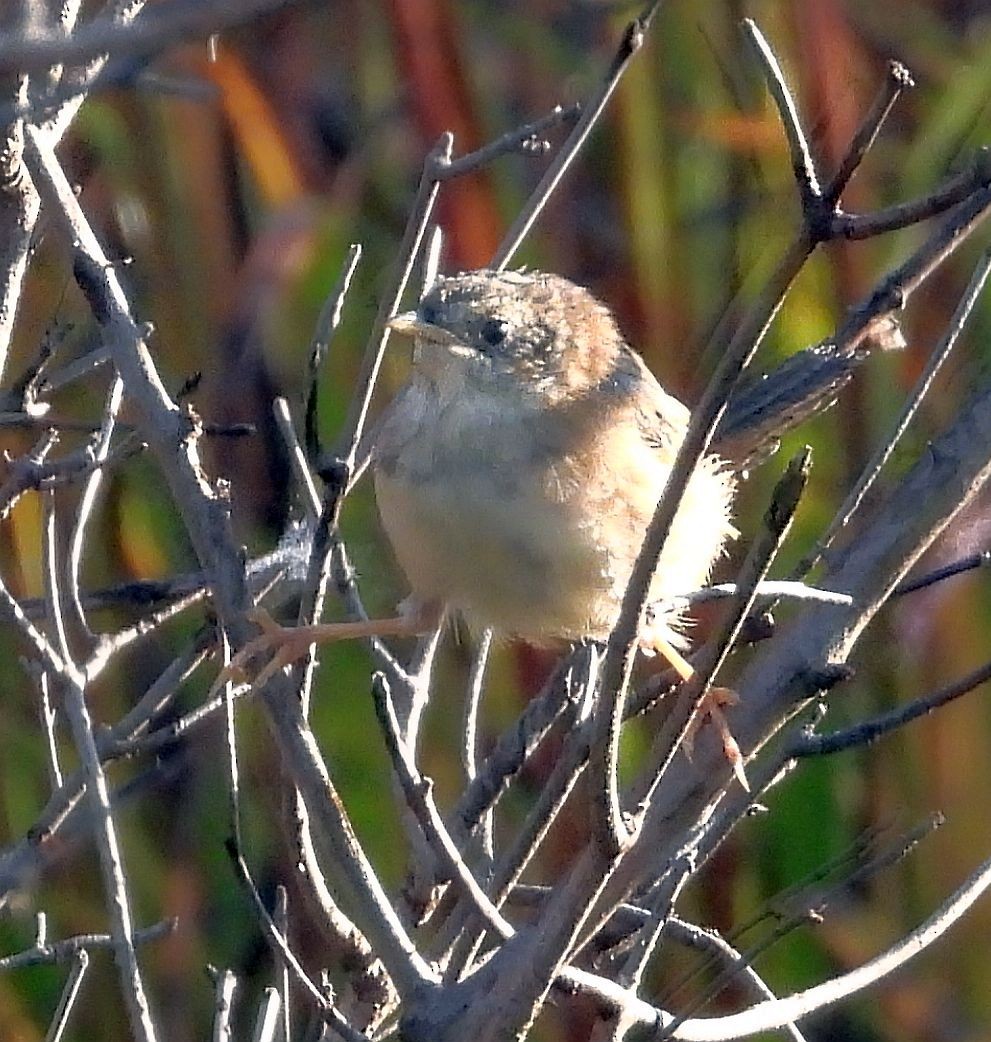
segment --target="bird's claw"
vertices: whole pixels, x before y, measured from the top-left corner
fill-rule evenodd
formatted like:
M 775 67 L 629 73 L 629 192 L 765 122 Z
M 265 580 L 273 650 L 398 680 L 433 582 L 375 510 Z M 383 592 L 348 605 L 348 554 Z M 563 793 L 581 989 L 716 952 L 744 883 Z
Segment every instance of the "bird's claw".
M 724 755 L 731 767 L 737 780 L 746 792 L 750 792 L 750 786 L 744 770 L 744 758 L 738 743 L 732 734 L 723 711 L 724 707 L 737 705 L 740 697 L 733 689 L 722 687 L 711 687 L 704 697 L 698 711 L 689 727 L 683 743 L 686 754 L 691 759 L 695 735 L 704 720 L 708 719 L 718 731 L 722 743 Z
M 221 671 L 210 689 L 211 696 L 228 682 L 249 683 L 252 690 L 260 688 L 279 671 L 306 655 L 311 642 L 298 627 L 286 627 L 276 622 L 264 608 L 256 607 L 247 613 L 248 619 L 263 631 L 244 645 Z M 272 656 L 251 680 L 249 669 L 251 661 L 263 655 Z

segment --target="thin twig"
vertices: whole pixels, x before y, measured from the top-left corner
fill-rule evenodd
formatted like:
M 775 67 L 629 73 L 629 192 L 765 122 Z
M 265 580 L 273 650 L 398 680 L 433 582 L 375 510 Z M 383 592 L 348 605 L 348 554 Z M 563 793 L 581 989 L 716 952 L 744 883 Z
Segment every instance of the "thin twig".
M 746 39 L 758 60 L 782 123 L 789 149 L 803 214 L 807 217 L 818 210 L 822 199 L 822 193 L 813 158 L 798 115 L 797 108 L 775 55 L 763 34 L 752 19 L 746 18 L 741 24 Z
M 371 1042 L 366 1035 L 352 1027 L 319 987 L 313 982 L 274 924 L 252 879 L 246 863 L 234 840 L 228 840 L 227 850 L 240 882 L 250 896 L 267 941 L 283 958 L 328 1025 L 346 1042 Z
M 798 757 L 827 755 L 853 748 L 868 746 L 884 735 L 893 731 L 922 716 L 926 715 L 968 693 L 991 679 L 991 663 L 987 663 L 957 681 L 921 698 L 916 699 L 904 706 L 851 727 L 828 734 L 807 733 L 800 736 L 789 748 L 789 754 Z
M 148 55 L 182 41 L 241 24 L 265 12 L 285 6 L 289 0 L 243 0 L 235 6 L 227 0 L 173 0 L 155 5 L 152 13 L 123 26 L 117 18 L 94 19 L 67 36 L 61 31 L 25 36 L 7 33 L 0 35 L 0 73 L 43 71 L 55 64 L 78 65 L 107 53 L 116 57 Z
M 71 608 L 75 621 L 86 635 L 92 637 L 80 602 L 79 582 L 86 529 L 95 508 L 98 496 L 104 483 L 106 473 L 104 465 L 109 457 L 117 416 L 123 400 L 124 383 L 118 374 L 114 376 L 105 403 L 100 431 L 92 446 L 92 470 L 87 479 L 75 515 L 65 567 L 66 580 L 69 596 L 67 604 Z
M 900 597 L 942 582 L 957 575 L 970 571 L 991 566 L 991 551 L 985 550 L 973 554 L 898 585 L 892 593 L 892 597 Z
M 681 697 L 656 738 L 643 779 L 635 789 L 634 801 L 645 809 L 670 768 L 677 750 L 682 747 L 701 710 L 708 686 L 724 662 L 745 619 L 752 609 L 756 588 L 765 576 L 786 537 L 809 476 L 811 450 L 806 447 L 791 460 L 774 490 L 764 518 L 762 531 L 752 544 L 737 579 L 740 594 L 732 609 L 723 620 L 719 632 L 707 648 L 693 678 L 687 682 Z M 724 736 L 724 746 L 741 782 L 745 781 L 742 775 L 741 753 L 734 739 Z
M 574 103 L 566 107 L 558 105 L 548 114 L 505 133 L 493 141 L 472 152 L 455 158 L 442 173 L 442 179 L 447 180 L 469 173 L 508 153 L 528 152 L 535 155 L 535 150 L 525 148 L 530 143 L 539 140 L 544 134 L 560 125 L 572 122 L 582 114 L 582 104 Z
M 494 865 L 486 889 L 496 907 L 501 907 L 547 835 L 587 763 L 592 739 L 591 714 L 594 702 L 599 648 L 590 642 L 574 658 L 566 678 L 569 704 L 576 705 L 566 725 L 566 740 L 550 774 L 542 784 L 536 801 L 507 849 L 503 851 Z M 468 965 L 483 937 L 480 932 L 473 940 L 466 933 L 450 955 L 446 979 L 456 979 Z M 469 918 L 463 902 L 445 924 L 440 934 L 440 946 L 443 950 L 464 930 Z
M 660 4 L 660 0 L 653 0 L 639 17 L 629 24 L 602 84 L 593 96 L 584 104 L 577 124 L 553 160 L 529 198 L 505 234 L 490 263 L 491 269 L 500 270 L 507 266 L 576 156 L 602 113 L 632 59 L 641 49 L 648 30 Z
M 10 955 L 0 957 L 0 972 L 8 972 L 29 966 L 55 964 L 61 964 L 71 961 L 80 951 L 113 950 L 115 941 L 110 934 L 80 934 L 38 946 Z M 133 935 L 134 944 L 140 946 L 153 942 L 171 934 L 177 928 L 178 920 L 169 919 L 135 931 Z
M 884 81 L 856 132 L 838 169 L 829 182 L 823 194 L 823 205 L 832 207 L 838 202 L 851 178 L 876 139 L 882 126 L 902 92 L 915 86 L 910 71 L 901 63 L 893 60 L 888 62 Z
M 277 969 L 277 985 L 281 1014 L 281 1042 L 292 1042 L 291 1017 L 290 969 L 279 952 L 276 957 Z M 288 948 L 289 939 L 288 895 L 284 885 L 279 884 L 276 889 L 276 900 L 273 915 L 273 922 Z
M 439 190 L 441 172 L 451 162 L 453 135 L 445 131 L 425 159 L 417 192 L 398 251 L 392 278 L 381 298 L 373 323 L 366 352 L 364 356 L 342 435 L 343 450 L 338 457 L 345 473 L 336 476 L 342 496 L 353 478 L 359 448 L 365 428 L 378 374 L 390 335 L 387 321 L 397 312 L 418 255 Z M 336 509 L 333 514 L 336 521 Z
M 402 738 L 387 680 L 380 672 L 373 677 L 372 688 L 376 710 L 392 765 L 409 806 L 423 830 L 424 835 L 448 876 L 474 904 L 475 910 L 492 930 L 503 939 L 511 938 L 515 931 L 495 907 L 465 864 L 438 811 L 432 797 L 432 782 L 420 775 Z
M 60 574 L 55 553 L 52 549 L 47 555 L 46 594 L 49 600 L 53 619 L 57 620 L 63 668 L 60 679 L 63 689 L 63 703 L 70 730 L 86 781 L 86 788 L 94 821 L 94 832 L 109 915 L 115 961 L 132 1032 L 140 1042 L 155 1042 L 157 1035 L 132 939 L 133 929 L 127 884 L 117 832 L 110 803 L 109 788 L 97 747 L 91 718 L 85 697 L 85 677 L 71 659 L 61 622 L 64 618 Z M 53 525 L 49 524 L 49 542 L 52 538 Z
M 362 246 L 353 242 L 349 247 L 340 273 L 318 316 L 310 346 L 308 365 L 309 385 L 305 409 L 305 438 L 307 449 L 312 459 L 316 459 L 320 454 L 319 433 L 317 427 L 318 399 L 318 381 L 319 373 L 341 320 L 344 302 L 362 254 Z
M 848 524 L 890 458 L 931 387 L 935 378 L 952 351 L 983 289 L 991 268 L 991 250 L 987 250 L 983 255 L 939 342 L 903 406 L 893 428 L 864 467 L 855 485 L 849 492 L 824 533 L 819 539 L 815 551 L 802 563 L 805 571 L 812 569 L 827 551 L 835 538 Z
M 231 1020 L 233 1012 L 233 998 L 237 985 L 237 978 L 231 970 L 225 970 L 216 974 L 215 979 L 214 1002 L 214 1014 L 212 1036 L 212 1042 L 231 1042 L 232 1037 Z
M 76 954 L 60 997 L 59 1003 L 45 1036 L 45 1042 L 61 1042 L 75 1003 L 79 995 L 82 983 L 89 964 L 89 955 L 86 949 L 81 949 Z
M 850 240 L 863 240 L 914 225 L 943 213 L 967 199 L 976 191 L 987 186 L 991 177 L 991 149 L 983 147 L 978 150 L 970 168 L 959 174 L 951 176 L 945 183 L 921 198 L 898 204 L 870 214 L 855 214 L 839 211 L 831 216 L 829 237 Z

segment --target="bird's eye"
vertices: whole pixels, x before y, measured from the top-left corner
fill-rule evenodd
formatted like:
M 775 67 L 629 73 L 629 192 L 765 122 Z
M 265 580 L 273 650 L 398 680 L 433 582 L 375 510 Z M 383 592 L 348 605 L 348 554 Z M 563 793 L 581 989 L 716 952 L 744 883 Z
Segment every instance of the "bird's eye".
M 495 347 L 502 343 L 505 338 L 507 331 L 506 323 L 499 319 L 489 318 L 484 323 L 481 328 L 480 332 L 482 339 L 491 346 Z

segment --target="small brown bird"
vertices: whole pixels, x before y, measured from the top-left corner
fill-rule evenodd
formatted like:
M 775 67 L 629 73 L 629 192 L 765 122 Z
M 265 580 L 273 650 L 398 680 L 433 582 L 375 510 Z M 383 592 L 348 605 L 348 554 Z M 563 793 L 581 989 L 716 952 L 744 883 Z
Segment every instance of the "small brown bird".
M 686 407 L 664 390 L 622 336 L 611 313 L 586 290 L 561 277 L 545 273 L 478 270 L 438 279 L 414 311 L 394 317 L 389 326 L 414 338 L 413 372 L 381 419 L 371 456 L 381 520 L 412 589 L 397 618 L 294 628 L 279 627 L 262 612 L 255 616 L 265 632 L 241 651 L 221 677 L 229 676 L 262 651 L 275 654 L 255 679 L 257 685 L 305 653 L 311 643 L 362 636 L 425 632 L 448 610 L 460 613 L 471 627 L 544 645 L 587 637 L 604 641 L 612 630 L 648 524 L 661 497 L 690 416 Z M 734 531 L 730 519 L 735 479 L 716 455 L 703 458 L 689 482 L 650 587 L 654 610 L 639 638 L 642 648 L 659 652 L 686 678 L 693 672 L 680 653 L 682 619 L 666 601 L 702 586 Z
M 611 313 L 586 290 L 561 277 L 543 273 L 478 270 L 437 280 L 415 311 L 393 318 L 391 328 L 414 336 L 413 372 L 382 420 L 374 450 L 375 489 L 382 522 L 413 592 L 406 610 L 456 609 L 474 629 L 487 628 L 537 644 L 588 637 L 605 640 L 614 626 L 631 571 L 688 425 L 689 410 L 664 390 L 622 336 Z M 730 518 L 733 478 L 717 457 L 706 457 L 693 475 L 662 553 L 650 592 L 656 604 L 702 586 L 733 531 Z M 680 642 L 678 615 L 660 608 L 640 642 L 667 654 Z

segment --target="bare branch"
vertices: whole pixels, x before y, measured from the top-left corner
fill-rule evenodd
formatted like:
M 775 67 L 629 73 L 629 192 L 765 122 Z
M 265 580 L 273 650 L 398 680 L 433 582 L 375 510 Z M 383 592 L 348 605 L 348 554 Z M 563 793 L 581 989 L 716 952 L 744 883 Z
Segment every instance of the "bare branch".
M 583 107 L 577 124 L 541 179 L 531 196 L 506 233 L 490 263 L 491 268 L 498 270 L 507 266 L 585 142 L 589 134 L 601 115 L 630 62 L 642 48 L 646 34 L 660 4 L 660 0 L 653 0 L 639 17 L 629 24 L 602 85 Z
M 290 0 L 243 0 L 235 6 L 224 0 L 172 0 L 165 4 L 156 4 L 152 13 L 127 24 L 112 16 L 94 19 L 67 36 L 61 28 L 54 32 L 26 37 L 16 34 L 0 34 L 0 73 L 44 71 L 56 64 L 77 65 L 110 53 L 117 57 L 147 55 L 189 38 L 193 38 L 243 23 L 265 12 L 285 6 Z
M 765 77 L 769 91 L 779 112 L 788 145 L 803 213 L 808 214 L 817 210 L 823 195 L 820 186 L 813 159 L 798 115 L 797 108 L 775 55 L 767 41 L 753 20 L 748 18 L 741 23 L 744 35 L 760 65 Z

